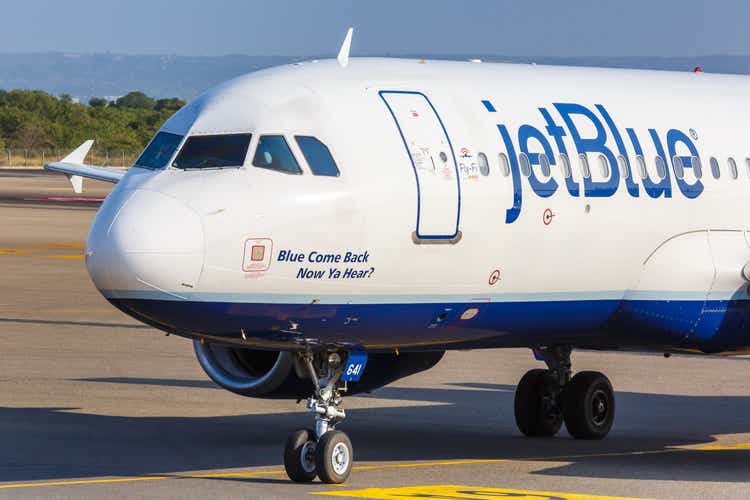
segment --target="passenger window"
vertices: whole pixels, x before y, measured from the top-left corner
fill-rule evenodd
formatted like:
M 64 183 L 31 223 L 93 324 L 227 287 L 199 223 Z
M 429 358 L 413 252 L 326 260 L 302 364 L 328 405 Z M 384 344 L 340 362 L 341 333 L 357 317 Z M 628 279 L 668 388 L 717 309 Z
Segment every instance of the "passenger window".
M 661 180 L 665 179 L 667 175 L 665 161 L 661 156 L 656 156 L 655 159 L 656 170 L 658 178 Z
M 549 177 L 551 174 L 550 162 L 548 157 L 544 154 L 540 154 L 539 159 L 540 166 L 542 175 L 545 177 Z
M 501 171 L 503 176 L 508 177 L 510 174 L 510 167 L 508 157 L 503 153 L 498 154 L 498 159 L 500 166 Z M 750 163 L 750 158 L 749 161 Z
M 626 158 L 624 156 L 620 155 L 617 158 L 618 168 L 619 166 L 620 176 L 624 179 L 628 179 L 629 175 L 629 170 Z
M 673 158 L 673 166 L 676 179 L 684 179 L 684 167 L 682 159 L 680 156 L 675 155 Z
M 265 135 L 260 138 L 253 161 L 255 167 L 263 168 L 291 174 L 301 174 L 302 172 L 283 135 Z
M 483 152 L 478 153 L 478 157 L 479 169 L 482 176 L 488 176 L 490 172 L 489 164 L 487 157 Z
M 159 132 L 143 152 L 136 162 L 136 165 L 149 168 L 164 168 L 172 157 L 183 138 L 183 136 L 165 132 Z
M 295 136 L 295 139 L 313 174 L 317 176 L 329 176 L 336 177 L 341 174 L 327 146 L 314 137 L 308 136 Z
M 702 177 L 702 164 L 700 158 L 696 156 L 692 156 L 694 157 L 691 157 L 691 163 L 696 179 L 701 179 Z
M 604 179 L 609 179 L 610 175 L 610 168 L 608 160 L 604 155 L 599 155 L 598 160 L 599 160 L 600 170 L 601 174 Z
M 589 163 L 586 154 L 582 153 L 583 154 L 579 154 L 580 167 L 581 171 L 583 177 L 587 179 L 590 178 L 591 174 L 589 166 Z
M 531 167 L 530 162 L 528 156 L 524 153 L 520 153 L 519 158 L 520 168 L 521 172 L 525 177 L 529 177 L 531 173 Z
M 569 159 L 567 155 L 563 153 L 559 155 L 559 161 L 560 165 L 564 178 L 570 178 L 572 175 L 571 167 Z
M 750 158 L 747 158 L 745 159 L 746 169 L 748 173 L 748 178 L 750 178 Z
M 226 167 L 239 167 L 244 164 L 252 134 L 230 134 L 228 135 L 216 135 L 194 136 L 189 137 L 172 165 L 177 168 L 184 169 L 217 168 Z
M 711 156 L 710 161 L 710 166 L 712 175 L 714 179 L 719 179 L 721 174 L 719 164 L 716 158 Z
M 644 157 L 641 155 L 637 155 L 636 157 L 636 161 L 638 165 L 638 169 L 641 179 L 646 179 L 648 178 L 648 174 Z
M 729 158 L 728 159 L 728 163 L 730 175 L 732 179 L 737 179 L 738 177 L 738 171 L 737 166 L 735 160 L 731 157 Z

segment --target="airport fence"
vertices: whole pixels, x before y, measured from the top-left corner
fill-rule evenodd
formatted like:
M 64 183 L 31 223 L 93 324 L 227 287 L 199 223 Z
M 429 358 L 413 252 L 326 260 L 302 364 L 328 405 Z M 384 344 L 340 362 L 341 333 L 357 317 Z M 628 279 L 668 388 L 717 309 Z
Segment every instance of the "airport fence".
M 45 163 L 58 161 L 71 152 L 73 148 L 66 150 L 40 150 L 12 149 L 0 150 L 0 168 L 42 168 Z M 118 150 L 91 150 L 85 160 L 86 164 L 117 167 L 127 167 L 133 164 L 141 152 Z

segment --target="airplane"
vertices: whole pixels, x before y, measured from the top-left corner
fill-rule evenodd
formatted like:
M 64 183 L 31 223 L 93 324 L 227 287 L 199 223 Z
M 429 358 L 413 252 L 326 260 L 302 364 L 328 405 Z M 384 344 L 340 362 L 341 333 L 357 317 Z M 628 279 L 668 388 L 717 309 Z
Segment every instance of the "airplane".
M 750 221 L 742 208 L 750 188 L 750 155 L 742 124 L 746 111 L 748 77 L 710 74 L 699 71 L 674 72 L 382 58 L 350 58 L 351 29 L 336 59 L 291 64 L 244 75 L 205 92 L 169 118 L 127 172 L 83 164 L 92 141 L 45 168 L 66 174 L 79 193 L 85 177 L 117 183 L 96 214 L 85 247 L 86 266 L 94 284 L 112 305 L 148 326 L 192 340 L 199 363 L 216 384 L 237 394 L 255 398 L 306 399 L 316 426 L 293 431 L 284 446 L 284 466 L 292 481 L 342 483 L 350 474 L 354 455 L 351 440 L 336 427 L 344 420 L 343 395 L 368 392 L 436 365 L 447 350 L 529 348 L 548 368 L 528 370 L 515 389 L 514 413 L 519 430 L 528 437 L 551 437 L 565 425 L 573 439 L 602 439 L 609 433 L 615 418 L 614 389 L 605 374 L 589 371 L 574 373 L 570 357 L 573 349 L 650 351 L 668 353 L 740 354 L 749 351 Z

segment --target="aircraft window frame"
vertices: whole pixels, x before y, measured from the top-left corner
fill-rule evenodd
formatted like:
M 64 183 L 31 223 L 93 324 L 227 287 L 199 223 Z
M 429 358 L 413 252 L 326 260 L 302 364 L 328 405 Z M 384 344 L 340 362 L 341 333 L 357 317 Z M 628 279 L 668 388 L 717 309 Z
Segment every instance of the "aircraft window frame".
M 564 153 L 560 153 L 558 157 L 562 172 L 564 178 L 568 179 L 572 177 L 572 169 L 568 155 Z
M 628 165 L 626 158 L 622 155 L 617 155 L 617 162 L 620 175 L 622 179 L 627 180 L 630 175 Z
M 257 140 L 252 151 L 252 160 L 250 164 L 255 168 L 258 168 L 263 170 L 276 172 L 288 175 L 304 175 L 299 161 L 291 147 L 290 143 L 287 139 L 285 134 L 281 133 L 257 133 Z M 266 137 L 280 137 L 285 145 L 288 152 L 297 167 L 297 171 L 292 171 L 260 165 L 256 165 L 256 160 L 260 151 L 261 141 Z M 264 160 L 268 160 L 264 155 Z
M 546 154 L 543 153 L 539 155 L 539 163 L 541 172 L 543 177 L 548 178 L 551 176 L 551 172 L 550 161 Z
M 636 161 L 638 168 L 638 172 L 641 180 L 649 179 L 645 158 L 644 156 L 639 154 L 640 155 L 636 155 Z
M 711 173 L 713 178 L 718 180 L 721 176 L 721 171 L 720 166 L 718 160 L 714 157 L 712 156 L 709 161 L 710 165 Z
M 585 153 L 581 153 L 578 155 L 579 159 L 579 167 L 581 171 L 582 177 L 585 179 L 589 179 L 591 176 L 591 172 L 589 163 L 587 155 Z
M 503 177 L 509 177 L 511 173 L 510 165 L 508 157 L 506 154 L 502 152 L 498 154 L 498 160 Z
M 696 179 L 701 179 L 702 177 L 702 162 L 699 156 L 692 156 L 691 159 L 691 165 Z
M 294 154 L 296 148 L 300 155 L 304 159 L 311 174 L 318 177 L 341 177 L 341 172 L 333 155 L 327 144 L 315 136 L 307 134 L 293 134 L 294 141 L 287 141 Z M 311 162 L 308 156 L 300 143 L 300 139 L 306 140 L 311 139 L 317 143 L 322 149 L 318 153 L 324 149 L 328 160 L 330 160 L 330 164 L 321 169 L 321 165 L 315 161 Z M 328 167 L 332 167 L 332 169 L 325 170 Z M 317 157 L 312 159 L 317 161 Z
M 734 180 L 738 179 L 739 174 L 736 162 L 733 157 L 728 157 L 727 161 L 729 168 L 730 177 Z
M 531 166 L 529 158 L 524 152 L 519 154 L 519 162 L 521 174 L 526 177 L 530 177 L 531 173 Z
M 484 177 L 490 176 L 490 168 L 488 159 L 485 153 L 479 152 L 477 155 L 477 162 L 478 160 L 480 174 Z
M 750 157 L 746 157 L 745 160 L 746 170 L 748 174 L 748 179 L 750 179 Z
M 681 180 L 684 179 L 684 166 L 681 156 L 675 155 L 672 160 L 673 162 L 673 167 L 674 173 L 676 178 Z
M 654 160 L 656 169 L 656 173 L 659 180 L 664 180 L 667 175 L 666 163 L 660 155 L 656 155 Z
M 603 179 L 610 179 L 611 174 L 610 164 L 608 159 L 604 154 L 598 155 L 598 160 L 600 171 L 602 175 Z

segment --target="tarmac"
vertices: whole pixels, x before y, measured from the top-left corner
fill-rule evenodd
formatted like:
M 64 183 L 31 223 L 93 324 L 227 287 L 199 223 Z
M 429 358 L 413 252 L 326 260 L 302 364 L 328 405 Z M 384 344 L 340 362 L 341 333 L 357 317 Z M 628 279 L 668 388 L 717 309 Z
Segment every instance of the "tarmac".
M 120 313 L 104 300 L 90 282 L 82 257 L 87 230 L 109 185 L 86 181 L 84 195 L 74 195 L 65 177 L 30 171 L 0 171 L 0 498 L 394 498 L 470 499 L 489 498 L 747 498 L 750 494 L 750 365 L 747 357 L 664 356 L 653 354 L 574 352 L 574 370 L 598 370 L 607 374 L 615 387 L 618 409 L 614 427 L 607 440 L 578 442 L 562 431 L 556 438 L 530 439 L 520 436 L 513 419 L 513 390 L 526 370 L 540 366 L 528 350 L 494 350 L 448 353 L 437 367 L 367 395 L 344 398 L 348 419 L 338 427 L 350 434 L 356 461 L 349 481 L 341 486 L 290 483 L 282 468 L 283 443 L 290 431 L 311 425 L 312 417 L 296 401 L 270 401 L 244 398 L 217 388 L 200 369 L 189 341 L 155 331 Z

